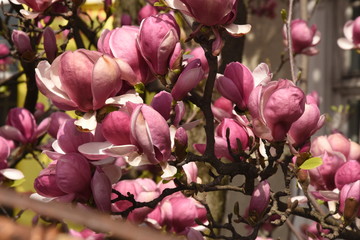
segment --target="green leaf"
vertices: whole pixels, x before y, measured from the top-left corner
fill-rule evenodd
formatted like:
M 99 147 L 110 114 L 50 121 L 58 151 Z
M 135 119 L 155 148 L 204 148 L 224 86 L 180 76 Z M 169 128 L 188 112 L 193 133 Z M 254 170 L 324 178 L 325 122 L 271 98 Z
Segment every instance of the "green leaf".
M 12 187 L 17 187 L 24 183 L 26 180 L 27 179 L 23 178 L 18 180 L 13 181 L 13 183 L 9 186 Z
M 308 159 L 301 165 L 298 167 L 301 169 L 307 170 L 315 168 L 321 165 L 322 165 L 323 161 L 322 160 L 320 157 L 315 157 Z

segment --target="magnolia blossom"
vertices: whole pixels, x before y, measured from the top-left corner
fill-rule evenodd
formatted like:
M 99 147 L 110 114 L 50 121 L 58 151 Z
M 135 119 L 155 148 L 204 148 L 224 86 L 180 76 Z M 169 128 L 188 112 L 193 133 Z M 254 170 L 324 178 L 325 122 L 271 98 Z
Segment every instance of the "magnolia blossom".
M 244 65 L 238 62 L 232 62 L 226 66 L 223 76 L 218 77 L 216 81 L 216 86 L 218 90 L 222 95 L 224 97 L 230 100 L 237 105 L 240 109 L 245 110 L 249 101 L 249 97 L 252 91 L 255 87 L 261 83 L 265 84 L 266 83 L 271 80 L 272 74 L 271 74 L 267 65 L 263 63 L 259 65 L 255 68 L 253 73 Z
M 10 64 L 12 60 L 11 59 L 11 58 L 7 56 L 10 55 L 10 51 L 9 47 L 5 44 L 1 44 L 0 42 L 0 71 L 2 71 L 6 69 L 8 64 Z
M 266 85 L 258 85 L 251 93 L 248 102 L 248 106 L 252 120 L 254 132 L 258 137 L 271 141 L 283 141 L 292 124 L 301 117 L 304 112 L 306 99 L 302 90 L 296 86 L 289 80 L 279 79 L 281 80 L 268 82 Z
M 140 31 L 137 39 L 138 43 L 138 47 L 143 57 L 147 63 L 153 73 L 157 75 L 165 75 L 168 71 L 169 68 L 172 69 L 172 65 L 181 57 L 181 49 L 179 40 L 180 32 L 179 27 L 174 18 L 171 14 L 159 14 L 161 15 L 151 16 L 143 20 L 140 26 Z
M 24 17 L 31 19 L 36 18 L 39 14 L 43 12 L 50 6 L 54 3 L 60 0 L 10 0 L 12 3 L 17 5 L 24 4 L 26 5 L 34 11 L 28 11 L 24 9 L 21 9 L 20 12 Z
M 339 203 L 340 201 L 339 212 L 343 214 L 346 221 L 352 221 L 355 217 L 359 217 L 360 215 L 360 180 L 356 181 L 348 184 L 343 187 L 340 193 L 340 198 Z
M 295 146 L 300 146 L 306 142 L 314 133 L 324 125 L 325 121 L 325 115 L 320 115 L 320 111 L 316 103 L 306 100 L 311 103 L 305 103 L 305 108 L 304 112 L 299 119 L 292 124 L 290 129 L 288 133 L 288 137 L 291 144 Z
M 354 20 L 350 20 L 345 23 L 343 30 L 345 37 L 346 38 L 339 38 L 337 42 L 340 48 L 347 50 L 348 49 L 360 49 L 360 16 Z
M 248 218 L 249 218 L 251 222 L 255 223 L 261 219 L 264 213 L 267 208 L 270 201 L 270 196 L 271 192 L 270 191 L 270 187 L 269 183 L 265 180 L 265 181 L 260 182 L 256 187 L 251 197 L 250 203 L 246 214 Z
M 8 168 L 7 158 L 9 157 L 11 148 L 10 145 L 6 139 L 0 136 L 0 175 L 1 175 L 8 179 L 14 180 L 18 180 L 24 178 L 24 176 L 22 172 L 16 169 L 10 168 Z M 0 179 L 1 181 L 1 176 Z
M 196 59 L 192 61 L 184 68 L 184 69 L 179 76 L 171 92 L 172 95 L 175 100 L 180 100 L 184 98 L 190 90 L 191 90 L 198 85 L 198 83 L 202 80 L 204 76 L 204 72 L 201 66 L 201 62 L 200 59 Z
M 76 123 L 84 129 L 94 130 L 96 126 L 95 111 L 103 107 L 107 99 L 116 95 L 122 87 L 121 72 L 115 60 L 108 56 L 95 51 L 80 49 L 73 52 L 67 51 L 56 58 L 51 65 L 46 61 L 41 61 L 35 70 L 36 74 L 36 80 L 39 90 L 53 102 L 58 107 L 63 110 L 78 110 L 87 113 L 82 120 Z
M 164 178 L 172 177 L 177 171 L 176 167 L 169 165 L 168 161 L 172 160 L 171 153 L 171 146 L 170 131 L 167 123 L 160 113 L 155 110 L 151 107 L 144 104 L 133 105 L 131 112 L 130 122 L 126 113 L 114 113 L 104 120 L 104 136 L 109 141 L 87 143 L 79 146 L 78 150 L 90 159 L 103 159 L 109 156 L 118 157 L 125 157 L 127 162 L 133 166 L 148 165 L 146 164 L 156 165 L 160 165 L 164 172 L 162 176 Z M 119 121 L 123 126 L 119 127 Z
M 133 85 L 137 83 L 141 82 L 145 84 L 155 79 L 154 78 L 147 64 L 143 58 L 137 46 L 137 39 L 139 32 L 139 27 L 133 26 L 124 26 L 120 28 L 116 28 L 112 30 L 104 30 L 101 35 L 98 42 L 98 50 L 103 53 L 107 54 L 115 58 L 121 70 L 121 78 Z
M 231 118 L 234 116 L 233 112 L 234 104 L 229 100 L 222 96 L 221 97 L 214 101 L 214 102 L 211 107 L 213 113 L 215 118 L 221 121 L 225 118 Z
M 148 17 L 157 15 L 158 14 L 158 10 L 153 6 L 151 4 L 147 4 L 139 10 L 138 15 L 138 21 L 140 24 L 142 20 Z
M 16 49 L 20 55 L 24 54 L 27 52 L 32 52 L 33 50 L 30 40 L 30 39 L 29 35 L 24 32 L 20 30 L 13 30 L 11 37 Z
M 241 120 L 241 118 L 236 119 L 224 118 L 218 126 L 215 131 L 216 134 L 215 139 L 215 154 L 218 158 L 225 157 L 230 160 L 234 160 L 232 156 L 229 151 L 227 140 L 227 131 L 229 131 L 229 136 L 230 148 L 233 153 L 236 154 L 248 148 L 249 146 L 249 136 L 253 135 L 252 131 L 246 127 L 246 123 Z M 195 144 L 194 147 L 201 153 L 205 152 L 206 144 Z
M 142 179 L 143 178 L 139 178 L 132 180 L 122 180 L 113 186 L 113 188 L 124 196 L 128 196 L 128 193 L 133 195 L 135 200 L 139 202 L 148 202 L 158 197 L 160 193 L 155 182 L 150 179 L 146 178 Z M 147 216 L 153 209 L 146 207 L 138 208 L 130 212 L 127 219 L 135 223 L 142 223 Z M 131 202 L 126 200 L 120 200 L 120 199 L 112 203 L 112 212 L 119 212 L 124 211 L 133 205 Z M 116 199 L 119 196 L 113 192 L 111 195 L 112 200 Z
M 45 134 L 49 125 L 50 118 L 45 118 L 38 126 L 34 117 L 27 109 L 23 108 L 14 108 L 9 111 L 6 123 L 6 125 L 0 127 L 0 135 L 7 139 L 16 141 L 24 144 L 31 143 L 35 142 L 39 137 Z
M 291 32 L 292 42 L 294 54 L 304 54 L 312 56 L 312 55 L 316 55 L 319 51 L 315 47 L 320 41 L 321 34 L 320 33 L 317 29 L 316 25 L 312 25 L 309 29 L 307 22 L 301 19 L 296 19 L 291 21 Z M 285 45 L 288 45 L 288 43 L 286 31 L 286 27 L 284 25 L 284 33 L 283 33 Z
M 56 57 L 58 51 L 56 41 L 56 37 L 55 33 L 52 28 L 48 27 L 47 26 L 44 30 L 43 34 L 44 42 L 44 47 L 46 55 L 49 61 L 52 62 Z
M 251 29 L 251 25 L 247 24 L 243 25 L 239 25 L 233 24 L 236 16 L 237 8 L 237 0 L 165 0 L 168 6 L 174 9 L 176 9 L 187 15 L 192 17 L 198 22 L 202 25 L 212 27 L 215 36 L 215 40 L 212 46 L 212 51 L 215 56 L 219 54 L 224 44 L 222 39 L 218 31 L 215 26 L 223 26 L 228 33 L 235 37 L 243 36 L 245 34 L 249 33 Z

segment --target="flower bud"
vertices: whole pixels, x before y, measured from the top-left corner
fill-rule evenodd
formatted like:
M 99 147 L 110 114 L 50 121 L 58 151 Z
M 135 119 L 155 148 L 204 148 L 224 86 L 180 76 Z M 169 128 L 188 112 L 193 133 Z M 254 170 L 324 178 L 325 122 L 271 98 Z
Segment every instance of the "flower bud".
M 169 14 L 162 14 L 155 16 L 151 16 L 145 19 L 141 22 L 140 31 L 138 37 L 138 46 L 141 54 L 154 74 L 165 75 L 168 71 L 170 58 L 174 51 L 176 45 L 179 41 L 180 30 L 173 16 Z
M 46 55 L 49 62 L 53 62 L 53 61 L 56 57 L 58 51 L 56 42 L 56 38 L 55 33 L 50 27 L 46 27 L 44 30 L 43 34 L 44 42 L 44 46 Z
M 13 30 L 12 35 L 12 40 L 14 44 L 16 49 L 19 53 L 21 55 L 27 52 L 32 52 L 33 50 L 33 49 L 30 42 L 30 37 L 24 32 L 20 30 Z
M 200 58 L 189 63 L 181 73 L 178 78 L 171 92 L 172 95 L 175 100 L 182 100 L 187 94 L 190 91 L 195 87 L 197 86 L 204 76 L 204 72 L 202 68 L 201 67 L 201 63 Z
M 250 70 L 244 65 L 238 62 L 233 62 L 228 64 L 224 72 L 224 76 L 219 77 L 216 81 L 216 86 L 218 91 L 226 98 L 230 100 L 238 106 L 242 110 L 246 109 L 250 94 L 254 87 L 254 79 L 252 74 Z

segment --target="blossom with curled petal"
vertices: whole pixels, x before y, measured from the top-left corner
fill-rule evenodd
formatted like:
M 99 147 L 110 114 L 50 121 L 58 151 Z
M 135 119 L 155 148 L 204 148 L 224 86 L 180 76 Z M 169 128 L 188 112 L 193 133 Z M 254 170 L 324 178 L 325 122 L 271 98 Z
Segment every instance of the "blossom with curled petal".
M 271 141 L 283 141 L 285 138 L 292 124 L 301 117 L 305 109 L 305 105 L 306 99 L 305 95 L 301 89 L 295 86 L 293 82 L 289 80 L 281 79 L 277 81 L 272 81 L 264 85 L 258 85 L 251 93 L 248 102 L 248 107 L 252 118 L 252 122 L 254 133 L 259 137 Z
M 349 49 L 360 49 L 360 16 L 354 20 L 350 20 L 345 23 L 343 30 L 345 37 L 346 38 L 342 38 L 338 39 L 337 43 L 339 47 L 346 50 Z
M 7 139 L 12 140 L 23 143 L 23 144 L 35 142 L 39 137 L 45 134 L 49 125 L 50 118 L 45 118 L 41 123 L 37 125 L 35 118 L 31 112 L 24 108 L 14 108 L 9 111 L 7 119 L 6 124 L 0 128 L 0 135 Z

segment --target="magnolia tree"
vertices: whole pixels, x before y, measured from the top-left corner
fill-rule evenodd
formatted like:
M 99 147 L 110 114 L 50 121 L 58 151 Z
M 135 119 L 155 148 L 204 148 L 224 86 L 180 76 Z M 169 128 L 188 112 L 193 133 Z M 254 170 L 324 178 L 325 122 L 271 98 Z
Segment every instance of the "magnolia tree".
M 24 74 L 27 88 L 24 106 L 8 110 L 6 124 L 0 128 L 0 174 L 3 187 L 11 188 L 13 181 L 25 177 L 15 166 L 30 155 L 43 167 L 33 183 L 35 191 L 30 197 L 45 202 L 60 202 L 78 208 L 94 208 L 111 216 L 116 221 L 127 221 L 140 226 L 139 230 L 150 228 L 184 239 L 260 239 L 271 238 L 272 231 L 285 223 L 291 225 L 288 217 L 299 216 L 309 220 L 311 224 L 298 230 L 291 226 L 298 239 L 360 239 L 360 146 L 337 131 L 330 135 L 311 138 L 325 123 L 325 116 L 319 112 L 319 97 L 316 92 L 306 93 L 298 87 L 294 56 L 302 54 L 310 56 L 318 53 L 316 46 L 321 39 L 316 25 L 309 26 L 306 20 L 292 18 L 293 1 L 289 0 L 289 8 L 282 11 L 284 26 L 283 37 L 287 56 L 282 63 L 289 61 L 293 79 L 275 78 L 268 64 L 260 63 L 253 71 L 240 62 L 227 62 L 223 72 L 218 71 L 228 56 L 221 53 L 229 38 L 240 38 L 252 30 L 250 24 L 234 24 L 236 17 L 246 12 L 274 19 L 277 1 L 250 1 L 246 4 L 236 0 L 150 0 L 138 13 L 138 20 L 125 13 L 121 16 L 122 26 L 104 30 L 104 24 L 117 10 L 111 1 L 104 1 L 104 16 L 91 17 L 83 8 L 84 1 L 42 0 L 10 0 L 10 10 L 4 12 L 1 34 L 9 43 L 1 46 L 1 69 L 6 70 L 9 63 L 17 61 L 20 71 L 1 84 L 5 86 L 12 84 Z M 250 196 L 248 206 L 235 205 L 222 222 L 214 217 L 207 193 L 217 191 L 231 191 Z M 64 232 L 85 239 L 105 239 L 113 237 L 112 233 L 94 229 L 72 230 L 60 216 L 55 220 L 43 214 L 34 216 L 33 224 L 61 224 Z M 339 38 L 338 45 L 345 49 L 360 49 L 360 17 L 346 23 L 344 29 L 345 38 Z M 282 176 L 281 191 L 274 191 L 270 180 L 277 172 Z M 39 91 L 49 99 L 49 108 L 37 102 Z M 189 134 L 193 132 L 205 136 L 206 142 L 196 142 Z M 289 184 L 293 181 L 302 191 L 303 195 L 295 196 Z M 14 18 L 19 22 L 13 30 L 8 22 Z M 199 175 L 198 166 L 208 169 Z M 1 208 L 4 213 L 11 217 L 9 210 Z M 242 182 L 232 180 L 243 175 Z

